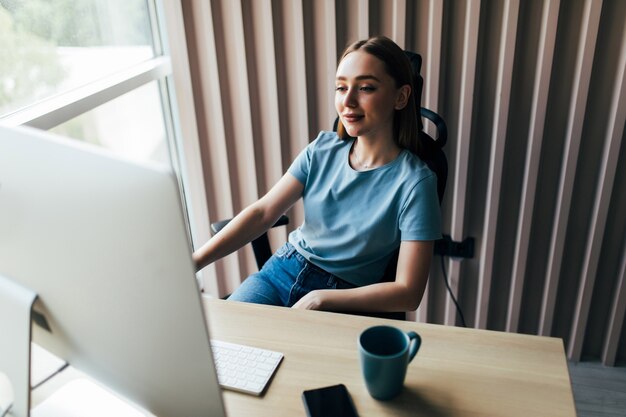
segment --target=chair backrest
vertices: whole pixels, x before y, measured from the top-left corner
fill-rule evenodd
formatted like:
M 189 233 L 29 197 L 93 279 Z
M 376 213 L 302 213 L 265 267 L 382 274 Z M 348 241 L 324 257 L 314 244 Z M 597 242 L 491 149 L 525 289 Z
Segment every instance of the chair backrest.
M 423 78 L 421 74 L 422 57 L 418 54 L 410 51 L 405 51 L 413 70 L 414 82 L 414 88 L 413 97 L 415 101 L 417 111 L 420 113 L 416 115 L 418 121 L 419 133 L 419 139 L 425 152 L 425 154 L 422 159 L 437 176 L 437 190 L 440 203 L 442 202 L 447 180 L 448 170 L 447 158 L 442 150 L 447 141 L 447 127 L 444 120 L 438 114 L 431 110 L 421 107 L 421 101 L 423 86 Z M 435 125 L 437 132 L 437 137 L 433 138 L 425 132 L 422 117 L 426 118 Z

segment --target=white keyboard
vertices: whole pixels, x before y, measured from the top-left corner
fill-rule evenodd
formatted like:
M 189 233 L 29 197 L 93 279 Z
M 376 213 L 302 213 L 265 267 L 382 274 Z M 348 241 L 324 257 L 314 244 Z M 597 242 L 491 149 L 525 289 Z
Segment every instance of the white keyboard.
M 260 395 L 277 368 L 283 357 L 282 353 L 249 346 L 230 343 L 212 339 L 211 343 L 219 384 L 224 388 L 256 395 Z

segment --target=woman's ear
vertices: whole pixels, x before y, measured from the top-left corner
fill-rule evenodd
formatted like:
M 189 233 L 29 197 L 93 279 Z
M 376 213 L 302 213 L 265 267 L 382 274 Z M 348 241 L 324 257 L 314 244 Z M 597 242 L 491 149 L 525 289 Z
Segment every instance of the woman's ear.
M 411 89 L 410 85 L 407 84 L 400 87 L 396 100 L 395 107 L 394 105 L 395 110 L 400 110 L 404 108 L 408 103 L 411 93 Z

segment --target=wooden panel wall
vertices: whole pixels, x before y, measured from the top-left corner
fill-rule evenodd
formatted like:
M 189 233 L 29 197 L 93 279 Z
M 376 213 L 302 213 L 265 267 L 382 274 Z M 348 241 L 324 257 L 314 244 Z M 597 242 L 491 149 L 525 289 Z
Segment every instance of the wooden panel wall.
M 451 167 L 443 206 L 444 232 L 458 241 L 470 236 L 476 239 L 475 258 L 467 260 L 445 259 L 444 266 L 470 327 L 562 337 L 572 360 L 596 359 L 610 365 L 626 360 L 625 312 L 626 214 L 626 146 L 623 139 L 626 116 L 625 68 L 626 64 L 626 2 L 615 0 L 210 0 L 182 0 L 194 86 L 197 119 L 211 221 L 228 218 L 259 197 L 285 172 L 294 157 L 321 130 L 330 129 L 334 120 L 333 81 L 338 57 L 349 42 L 379 33 L 390 37 L 406 49 L 423 54 L 424 105 L 440 113 L 448 122 L 449 140 L 445 150 Z M 444 287 L 441 262 L 435 259 L 426 296 L 415 316 L 417 320 L 454 325 L 460 322 Z M 214 268 L 220 296 L 229 292 L 255 267 L 249 248 L 218 262 Z M 286 239 L 287 232 L 302 221 L 300 205 L 290 213 L 291 228 L 271 232 L 275 247 Z

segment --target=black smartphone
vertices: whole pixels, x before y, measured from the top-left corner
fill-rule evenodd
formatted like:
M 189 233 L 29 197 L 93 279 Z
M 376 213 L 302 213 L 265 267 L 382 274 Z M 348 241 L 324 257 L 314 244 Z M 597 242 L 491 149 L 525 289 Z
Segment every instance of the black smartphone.
M 302 397 L 308 417 L 359 417 L 346 387 L 342 384 L 304 391 Z

